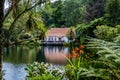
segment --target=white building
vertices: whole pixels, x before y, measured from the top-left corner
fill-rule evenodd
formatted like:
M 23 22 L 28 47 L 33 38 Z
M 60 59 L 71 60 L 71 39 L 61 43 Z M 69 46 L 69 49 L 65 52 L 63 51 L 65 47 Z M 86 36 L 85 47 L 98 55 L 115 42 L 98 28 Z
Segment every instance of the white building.
M 51 28 L 51 29 L 47 31 L 46 37 L 45 41 L 58 42 L 62 42 L 60 41 L 65 42 L 69 42 L 69 40 L 67 36 L 67 34 L 70 29 L 68 28 Z M 73 32 L 75 32 L 74 30 Z

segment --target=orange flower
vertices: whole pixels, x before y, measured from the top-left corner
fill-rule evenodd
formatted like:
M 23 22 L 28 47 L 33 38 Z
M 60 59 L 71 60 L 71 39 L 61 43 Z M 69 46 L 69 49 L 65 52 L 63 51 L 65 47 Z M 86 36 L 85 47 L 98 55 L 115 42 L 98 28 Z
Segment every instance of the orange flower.
M 75 50 L 70 51 L 73 53 L 75 53 Z
M 69 58 L 73 57 L 72 56 L 72 55 L 68 53 L 66 56 Z
M 80 57 L 80 54 L 77 54 L 77 57 Z
M 80 54 L 83 54 L 85 52 L 82 50 L 80 50 Z
M 72 56 L 72 58 L 76 58 L 77 56 L 77 54 L 75 52 Z
M 80 48 L 83 49 L 86 47 L 83 45 L 81 45 Z
M 78 49 L 76 46 L 75 51 L 79 51 L 79 47 Z

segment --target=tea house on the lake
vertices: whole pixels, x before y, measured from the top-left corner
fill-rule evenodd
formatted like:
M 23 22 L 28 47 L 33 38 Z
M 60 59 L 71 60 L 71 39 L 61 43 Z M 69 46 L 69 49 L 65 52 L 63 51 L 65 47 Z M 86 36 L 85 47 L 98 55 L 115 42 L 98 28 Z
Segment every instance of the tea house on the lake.
M 62 44 L 72 41 L 74 36 L 75 36 L 75 30 L 70 28 L 51 28 L 51 29 L 47 31 L 46 36 L 46 37 L 43 43 L 46 44 Z

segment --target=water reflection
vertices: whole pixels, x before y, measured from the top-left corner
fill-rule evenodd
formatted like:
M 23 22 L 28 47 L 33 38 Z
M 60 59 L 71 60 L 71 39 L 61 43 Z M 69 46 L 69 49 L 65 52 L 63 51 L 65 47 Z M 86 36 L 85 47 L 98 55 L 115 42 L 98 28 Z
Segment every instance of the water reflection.
M 66 47 L 62 48 L 64 47 L 45 47 L 44 50 L 44 54 L 47 62 L 57 64 L 62 64 L 62 65 L 66 64 L 67 60 L 65 57 L 66 53 L 67 54 L 69 50 L 69 48 L 64 48 Z
M 62 65 L 66 64 L 67 60 L 66 61 L 65 55 L 69 52 L 69 48 L 61 47 L 51 47 L 53 46 L 46 47 L 36 46 L 38 47 L 33 46 L 35 47 L 25 46 L 10 46 L 12 47 L 4 48 L 3 53 L 3 70 L 5 70 L 5 77 L 4 75 L 5 80 L 24 80 L 25 77 L 27 73 L 26 73 L 24 69 L 26 66 L 26 64 L 33 63 L 34 61 L 41 62 L 49 62 L 49 63 Z
M 3 55 L 3 61 L 5 62 L 9 62 L 15 64 L 24 63 L 22 64 L 32 63 L 34 61 L 39 61 L 41 58 L 40 57 L 44 58 L 44 56 L 40 56 L 44 53 L 41 53 L 41 47 L 35 47 L 21 46 L 11 46 L 13 47 L 4 48 L 3 52 L 4 50 Z M 39 55 L 39 60 L 38 58 Z

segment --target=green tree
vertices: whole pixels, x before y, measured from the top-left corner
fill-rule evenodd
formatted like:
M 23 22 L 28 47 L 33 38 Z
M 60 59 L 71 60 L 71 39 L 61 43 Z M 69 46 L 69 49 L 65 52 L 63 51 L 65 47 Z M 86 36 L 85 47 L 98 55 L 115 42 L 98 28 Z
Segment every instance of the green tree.
M 54 22 L 54 23 L 56 27 L 60 27 L 64 26 L 65 22 L 63 18 L 63 16 L 62 9 L 63 5 L 61 0 L 59 0 L 55 2 L 52 4 L 52 7 L 56 10 L 53 10 L 53 14 L 52 15 Z
M 85 0 L 65 0 L 63 4 L 62 15 L 63 13 L 63 19 L 65 19 L 65 26 L 74 26 L 79 23 L 82 23 L 84 18 L 84 15 L 86 11 L 85 3 L 83 1 Z
M 54 4 L 50 1 L 46 2 L 48 3 L 45 3 L 44 7 L 41 9 L 40 10 L 41 16 L 45 25 L 45 26 L 49 27 L 53 25 L 54 23 L 53 17 L 52 16 L 54 8 L 52 8 L 52 4 Z
M 74 26 L 79 23 L 82 23 L 85 15 L 84 15 L 86 11 L 86 7 L 85 5 L 90 1 L 86 0 L 86 2 L 83 0 L 56 0 L 58 1 L 48 3 L 46 4 L 45 5 L 44 9 L 42 11 L 42 15 L 44 22 L 46 25 L 46 26 L 59 27 L 65 27 Z
M 34 4 L 34 0 L 32 2 L 29 0 L 10 0 L 14 2 L 13 3 L 12 5 L 9 5 L 9 8 L 7 12 L 6 13 L 5 15 L 4 12 L 4 1 L 6 0 L 0 0 L 0 73 L 1 75 L 2 61 L 2 53 L 3 41 L 3 37 L 5 36 L 2 35 L 3 31 L 3 26 L 4 22 L 11 13 L 12 10 L 15 11 L 15 13 L 14 11 L 15 15 L 11 24 L 10 25 L 9 29 L 7 30 L 8 34 L 7 32 L 8 36 L 8 40 L 11 36 L 11 34 L 12 34 L 15 27 L 15 24 L 23 14 L 31 10 L 38 5 L 40 5 L 45 2 L 47 1 L 45 0 L 39 0 L 41 1 L 37 0 L 36 4 L 35 2 Z M 16 5 L 20 4 L 18 5 L 22 4 L 22 6 L 24 1 L 25 1 L 28 3 L 24 5 L 24 6 L 18 15 L 16 15 L 16 10 L 17 9 L 13 10 L 14 8 L 13 7 L 17 8 L 16 7 Z M 31 3 L 31 6 L 28 6 L 29 3 Z
M 88 3 L 87 7 L 86 11 L 87 9 L 86 13 L 86 17 L 84 18 L 86 18 L 86 22 L 89 22 L 96 19 L 97 18 L 99 18 L 103 16 L 105 12 L 104 11 L 104 6 L 106 2 L 106 0 L 90 0 L 89 5 Z
M 62 16 L 64 14 L 62 13 L 63 1 L 61 0 L 56 0 L 58 1 L 51 2 L 51 1 L 45 4 L 45 5 L 41 12 L 42 12 L 42 17 L 46 26 L 51 27 L 62 27 L 60 26 L 64 25 L 64 20 Z
M 108 23 L 108 25 L 113 26 L 117 26 L 115 25 L 120 24 L 120 0 L 107 0 L 107 2 L 105 8 L 106 15 L 105 15 L 107 19 Z
M 17 6 L 18 12 L 17 16 L 16 14 L 14 18 L 13 16 L 13 20 L 9 27 L 9 29 L 7 29 L 8 33 L 8 35 L 5 40 L 7 42 L 8 42 L 9 45 L 9 40 L 10 40 L 13 33 L 13 31 L 15 28 L 15 26 L 17 22 L 21 17 L 23 15 L 33 9 L 38 5 L 40 5 L 45 2 L 47 1 L 45 0 L 39 0 L 41 1 L 37 0 L 38 1 L 31 0 L 33 1 L 27 0 L 22 0 L 24 1 L 18 0 L 18 3 L 17 0 L 14 4 L 18 5 Z M 10 13 L 11 15 L 11 11 L 15 8 L 12 7 L 12 4 L 9 9 L 4 18 L 5 21 L 6 19 L 9 15 Z

